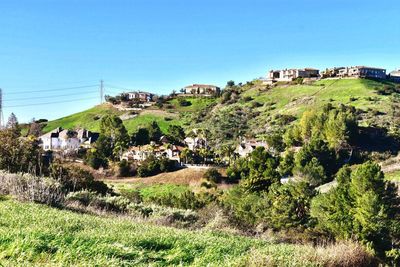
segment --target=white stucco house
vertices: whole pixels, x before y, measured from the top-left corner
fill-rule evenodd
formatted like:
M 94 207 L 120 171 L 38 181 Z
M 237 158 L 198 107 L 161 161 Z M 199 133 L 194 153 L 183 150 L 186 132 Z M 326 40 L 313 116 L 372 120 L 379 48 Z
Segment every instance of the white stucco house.
M 93 133 L 87 130 L 83 129 L 76 131 L 66 130 L 59 127 L 39 137 L 42 146 L 45 151 L 66 151 L 66 152 L 78 150 L 81 146 L 86 147 L 90 147 L 92 143 L 96 141 L 98 137 L 98 133 Z

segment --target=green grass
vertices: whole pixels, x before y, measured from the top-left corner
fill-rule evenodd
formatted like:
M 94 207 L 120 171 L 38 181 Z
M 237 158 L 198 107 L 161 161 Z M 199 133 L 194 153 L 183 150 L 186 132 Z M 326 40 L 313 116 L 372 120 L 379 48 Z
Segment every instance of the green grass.
M 51 121 L 47 123 L 43 130 L 44 133 L 48 132 L 58 127 L 61 127 L 65 129 L 85 128 L 89 130 L 98 132 L 100 129 L 100 118 L 106 115 L 115 115 L 119 116 L 127 112 L 118 111 L 118 110 L 108 105 L 102 105 L 91 108 L 91 109 L 67 116 L 56 120 Z M 168 126 L 172 124 L 179 125 L 180 123 L 176 118 L 176 114 L 172 114 L 168 117 L 168 113 L 162 114 L 155 114 L 147 113 L 142 115 L 140 113 L 138 117 L 123 121 L 129 133 L 135 132 L 140 127 L 145 127 L 149 125 L 152 121 L 156 121 L 159 125 L 162 131 L 166 133 Z
M 88 110 L 77 113 L 55 120 L 48 122 L 46 126 L 43 130 L 43 132 L 48 132 L 58 127 L 61 127 L 65 129 L 72 129 L 81 127 L 93 131 L 100 131 L 100 117 L 107 115 L 121 115 L 121 112 L 107 105 L 99 105 L 101 106 L 96 106 Z
M 128 120 L 124 121 L 124 124 L 128 131 L 128 132 L 133 133 L 131 132 L 136 132 L 138 128 L 142 127 L 146 127 L 152 123 L 154 121 L 156 121 L 162 131 L 165 133 L 167 132 L 169 125 L 180 125 L 180 124 L 179 120 L 178 120 L 172 116 L 171 117 L 162 115 L 150 114 L 142 114 L 144 115 L 139 115 L 138 117 Z M 167 120 L 164 118 L 168 118 Z
M 268 257 L 268 263 L 272 258 L 274 263 L 280 266 L 311 266 L 316 265 L 303 257 L 314 252 L 310 247 L 298 245 L 272 244 L 260 240 L 207 231 L 190 231 L 133 222 L 127 218 L 117 217 L 101 217 L 51 208 L 42 205 L 27 203 L 22 204 L 11 200 L 0 201 L 0 266 L 134 266 L 169 266 L 173 265 L 212 266 L 247 266 L 245 259 L 257 255 L 257 251 L 262 251 L 262 258 Z
M 396 170 L 398 171 L 388 172 L 390 173 L 385 173 L 385 179 L 391 181 L 400 182 L 400 170 Z
M 179 103 L 178 99 L 175 98 L 168 102 L 170 104 L 174 106 L 174 110 L 178 111 L 179 112 L 194 112 L 199 111 L 213 104 L 217 101 L 217 99 L 208 97 L 183 97 L 183 98 L 191 103 L 191 105 L 189 106 L 180 106 Z
M 166 197 L 171 195 L 176 196 L 180 195 L 188 190 L 189 186 L 185 185 L 163 184 L 146 185 L 141 183 L 130 184 L 116 183 L 112 184 L 116 190 L 118 192 L 122 195 L 127 197 L 134 192 L 139 192 L 139 193 L 145 202 L 150 202 L 150 198 L 155 197 L 155 198 Z

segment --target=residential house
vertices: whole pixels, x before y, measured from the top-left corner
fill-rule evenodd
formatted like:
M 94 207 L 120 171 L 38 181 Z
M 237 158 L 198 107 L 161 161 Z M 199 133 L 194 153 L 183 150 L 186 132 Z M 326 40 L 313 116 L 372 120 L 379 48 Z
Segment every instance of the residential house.
M 91 146 L 97 139 L 99 135 L 98 133 L 93 133 L 85 129 L 79 129 L 78 131 L 74 131 L 63 129 L 60 127 L 55 129 L 50 132 L 39 137 L 42 146 L 45 151 L 53 150 L 54 151 L 60 150 L 65 151 L 74 151 L 78 149 L 82 146 L 87 148 Z
M 245 157 L 251 153 L 258 147 L 263 147 L 267 149 L 268 149 L 268 146 L 266 142 L 254 140 L 252 139 L 248 140 L 244 139 L 236 148 L 235 153 L 236 153 L 241 157 Z
M 198 137 L 186 137 L 184 141 L 187 146 L 188 146 L 189 150 L 195 150 L 203 148 L 207 148 L 208 147 L 208 143 L 206 138 Z
M 322 72 L 321 75 L 324 78 L 333 78 L 338 76 L 341 69 L 342 70 L 346 68 L 344 67 L 332 67 L 334 68 L 330 68 L 324 69 L 326 70 Z
M 319 76 L 319 71 L 318 69 L 308 68 L 305 68 L 301 69 L 292 69 L 276 70 L 272 70 L 267 74 L 267 78 L 266 82 L 268 83 L 279 82 L 279 81 L 288 82 L 292 81 L 298 78 L 318 78 Z
M 151 93 L 139 91 L 137 92 L 131 92 L 127 93 L 128 95 L 128 99 L 131 100 L 137 100 L 141 102 L 151 102 L 153 99 L 154 95 Z
M 183 90 L 182 90 L 184 94 L 203 95 L 210 95 L 217 94 L 220 92 L 220 88 L 216 86 L 212 85 L 200 84 L 193 84 L 183 88 Z
M 386 69 L 372 67 L 360 66 L 355 66 L 353 67 L 348 67 L 339 70 L 338 77 L 342 77 L 342 78 L 346 77 L 363 78 L 385 79 L 386 79 Z
M 390 80 L 394 81 L 395 82 L 400 83 L 400 69 L 398 70 L 397 70 L 390 72 L 388 76 Z
M 135 146 L 131 147 L 122 155 L 121 159 L 130 160 L 141 161 L 145 160 L 151 156 L 158 158 L 162 157 L 166 157 L 171 160 L 176 160 L 174 161 L 180 162 L 180 154 L 184 148 L 180 146 L 174 146 L 176 145 L 168 146 L 156 145 L 152 144 L 152 145 L 139 146 Z

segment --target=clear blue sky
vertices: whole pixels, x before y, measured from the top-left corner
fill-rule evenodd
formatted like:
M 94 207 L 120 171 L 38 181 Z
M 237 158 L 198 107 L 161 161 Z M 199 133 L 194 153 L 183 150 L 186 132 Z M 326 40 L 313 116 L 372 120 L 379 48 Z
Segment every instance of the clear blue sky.
M 268 69 L 290 67 L 312 67 L 321 68 L 340 65 L 369 65 L 386 68 L 390 71 L 400 66 L 400 1 L 342 0 L 327 1 L 311 0 L 296 1 L 242 0 L 107 0 L 0 0 L 0 86 L 4 92 L 5 117 L 14 111 L 21 122 L 28 121 L 31 117 L 52 119 L 88 108 L 99 102 L 95 87 L 32 93 L 22 93 L 27 91 L 48 90 L 99 84 L 99 79 L 104 79 L 106 84 L 150 91 L 164 94 L 192 83 L 208 83 L 224 86 L 227 80 L 242 82 L 265 75 Z M 14 106 L 45 103 L 81 99 L 73 102 L 10 108 Z

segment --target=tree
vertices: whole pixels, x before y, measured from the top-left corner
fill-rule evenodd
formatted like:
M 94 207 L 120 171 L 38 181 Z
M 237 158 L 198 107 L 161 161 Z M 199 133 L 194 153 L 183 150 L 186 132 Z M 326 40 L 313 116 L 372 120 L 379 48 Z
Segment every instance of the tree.
M 310 162 L 306 163 L 306 165 L 302 167 L 301 171 L 301 175 L 305 178 L 308 183 L 315 187 L 323 184 L 327 182 L 327 178 L 325 174 L 325 171 L 323 167 L 319 162 L 317 158 L 313 157 Z
M 172 141 L 173 144 L 181 144 L 183 143 L 185 138 L 185 134 L 184 130 L 181 126 L 175 125 L 170 125 L 168 128 L 168 139 Z
M 264 196 L 265 208 L 259 214 L 260 220 L 266 222 L 271 228 L 279 230 L 302 226 L 306 226 L 310 220 L 310 210 L 311 200 L 315 193 L 312 187 L 307 182 L 298 182 L 296 183 L 289 183 L 281 185 L 277 184 L 272 185 L 269 192 Z
M 214 183 L 218 183 L 221 182 L 222 176 L 218 170 L 219 169 L 214 168 L 210 168 L 204 173 L 203 178 Z
M 107 115 L 101 119 L 100 128 L 101 134 L 107 137 L 111 138 L 113 147 L 112 150 L 114 159 L 118 157 L 125 149 L 129 147 L 130 138 L 126 129 L 122 121 L 118 116 L 112 115 Z
M 394 225 L 398 224 L 400 213 L 399 206 L 400 200 L 396 193 L 396 187 L 391 183 L 384 180 L 384 176 L 379 165 L 371 162 L 367 162 L 357 167 L 353 172 L 347 167 L 342 168 L 337 175 L 338 186 L 327 193 L 319 195 L 312 201 L 311 210 L 312 217 L 316 218 L 318 222 L 318 227 L 332 234 L 338 239 L 342 239 L 353 238 L 363 243 L 373 249 L 381 256 L 387 251 L 391 249 L 396 236 L 399 234 Z
M 222 155 L 228 158 L 228 162 L 229 166 L 231 164 L 232 156 L 234 155 L 235 151 L 235 147 L 233 145 L 227 144 L 228 145 L 224 145 L 221 149 L 221 151 Z
M 305 174 L 305 172 L 314 171 L 320 172 L 322 170 L 316 165 L 321 165 L 324 171 L 324 175 L 319 177 L 327 176 L 327 180 L 322 182 L 329 181 L 336 172 L 337 171 L 336 156 L 334 151 L 328 147 L 328 144 L 322 140 L 318 138 L 313 138 L 310 142 L 304 145 L 300 151 L 296 154 L 295 159 L 296 171 L 301 174 Z M 312 159 L 315 158 L 315 160 Z
M 8 121 L 6 125 L 6 128 L 13 129 L 18 127 L 19 126 L 17 117 L 16 116 L 14 113 L 11 113 L 8 119 Z
M 231 80 L 227 82 L 227 87 L 233 87 L 235 84 L 236 83 L 232 80 Z
M 150 143 L 150 138 L 148 129 L 144 128 L 139 128 L 137 132 L 134 135 L 132 139 L 134 144 L 137 146 L 145 145 Z
M 280 178 L 279 174 L 276 169 L 278 168 L 279 161 L 267 152 L 264 147 L 257 147 L 250 155 L 248 164 L 249 170 L 249 176 L 241 180 L 241 186 L 248 191 L 252 192 L 267 191 L 271 185 L 275 183 L 279 183 Z
M 162 135 L 162 132 L 159 126 L 156 121 L 152 121 L 152 123 L 148 126 L 148 130 L 150 141 L 159 142 L 160 139 Z
M 34 118 L 30 121 L 28 135 L 33 135 L 31 136 L 39 137 L 42 131 L 42 125 L 41 127 L 40 123 L 36 122 Z
M 279 172 L 282 177 L 292 176 L 293 174 L 293 170 L 295 166 L 295 163 L 294 152 L 290 150 L 288 151 L 287 151 L 281 159 L 280 162 L 278 169 Z

